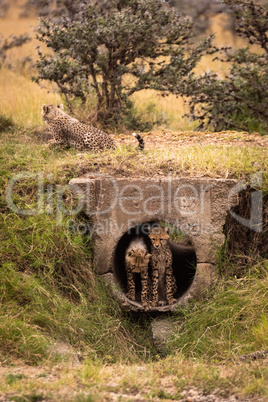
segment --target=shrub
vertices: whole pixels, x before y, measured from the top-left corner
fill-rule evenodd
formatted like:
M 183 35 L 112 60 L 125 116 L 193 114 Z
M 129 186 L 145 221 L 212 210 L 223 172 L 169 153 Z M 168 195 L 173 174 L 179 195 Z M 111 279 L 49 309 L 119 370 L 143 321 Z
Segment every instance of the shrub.
M 249 45 L 256 45 L 260 51 L 253 52 L 252 47 L 242 48 L 235 51 L 229 48 L 215 49 L 224 58 L 220 61 L 231 63 L 230 72 L 221 80 L 216 73 L 208 72 L 199 77 L 191 76 L 186 86 L 178 89 L 179 92 L 190 97 L 191 115 L 194 119 L 200 121 L 199 129 L 211 127 L 217 131 L 228 129 L 233 129 L 265 132 L 268 127 L 268 40 L 267 32 L 268 28 L 268 6 L 262 6 L 251 0 L 224 0 L 224 4 L 228 5 L 236 21 L 236 33 L 248 41 Z
M 23 16 L 28 16 L 32 11 L 36 13 L 40 16 L 58 17 L 64 15 L 69 16 L 67 17 L 73 18 L 77 14 L 77 10 L 81 4 L 81 0 L 57 0 L 56 2 L 49 0 L 28 0 L 22 5 L 23 12 Z M 100 1 L 103 2 L 103 0 Z
M 0 0 L 0 18 L 6 17 L 5 16 L 7 13 L 9 9 L 10 5 L 8 1 L 4 0 Z
M 89 3 L 81 5 L 77 14 L 73 18 L 65 17 L 53 21 L 45 19 L 41 20 L 38 30 L 38 39 L 55 52 L 45 56 L 39 48 L 38 74 L 34 81 L 48 80 L 56 82 L 61 91 L 65 96 L 69 107 L 71 98 L 80 98 L 84 103 L 90 90 L 95 90 L 97 97 L 98 120 L 118 124 L 121 120 L 123 115 L 129 112 L 129 99 L 134 93 L 144 89 L 155 89 L 161 91 L 164 95 L 169 93 L 170 86 L 179 85 L 195 67 L 202 55 L 211 46 L 211 38 L 202 41 L 196 45 L 192 44 L 193 35 L 192 24 L 188 19 L 181 16 L 176 10 L 164 6 L 162 0 L 114 0 L 110 5 L 110 9 L 97 7 Z
M 3 38 L 0 34 L 0 67 L 3 65 L 6 60 L 7 55 L 7 51 L 15 47 L 19 47 L 31 40 L 27 35 L 23 35 L 17 36 L 11 35 L 7 38 Z

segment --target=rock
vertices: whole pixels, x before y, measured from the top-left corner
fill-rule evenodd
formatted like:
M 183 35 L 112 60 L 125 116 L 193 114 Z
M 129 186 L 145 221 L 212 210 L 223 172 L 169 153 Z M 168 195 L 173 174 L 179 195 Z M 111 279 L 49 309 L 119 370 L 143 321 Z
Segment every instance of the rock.
M 173 325 L 169 319 L 167 318 L 158 317 L 158 318 L 153 321 L 151 325 L 152 330 L 153 340 L 155 347 L 161 352 L 163 352 L 163 350 L 166 340 L 169 336 L 171 336 L 174 331 L 174 329 Z

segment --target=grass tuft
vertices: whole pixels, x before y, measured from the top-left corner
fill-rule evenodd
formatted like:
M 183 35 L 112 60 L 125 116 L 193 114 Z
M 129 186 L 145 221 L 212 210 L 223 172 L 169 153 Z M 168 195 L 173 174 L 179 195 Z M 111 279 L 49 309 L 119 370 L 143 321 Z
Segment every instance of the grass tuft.
M 224 360 L 267 349 L 267 333 L 264 333 L 267 327 L 267 321 L 263 318 L 268 311 L 267 297 L 268 295 L 268 276 L 267 274 L 261 279 L 254 277 L 245 277 L 238 280 L 221 281 L 215 288 L 211 297 L 198 303 L 192 302 L 187 309 L 182 309 L 174 319 L 176 330 L 174 334 L 167 344 L 167 352 L 179 351 L 185 356 L 207 360 Z
M 11 117 L 6 117 L 6 115 L 0 115 L 0 133 L 6 131 L 10 130 L 13 126 L 14 128 L 14 123 Z

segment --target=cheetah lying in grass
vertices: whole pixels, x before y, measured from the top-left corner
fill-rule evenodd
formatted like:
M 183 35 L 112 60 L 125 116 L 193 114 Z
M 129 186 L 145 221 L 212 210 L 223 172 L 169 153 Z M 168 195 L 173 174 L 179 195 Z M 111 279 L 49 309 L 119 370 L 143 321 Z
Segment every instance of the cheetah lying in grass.
M 49 126 L 49 130 L 53 137 L 53 139 L 50 145 L 61 145 L 70 147 L 74 147 L 80 150 L 90 150 L 94 152 L 102 151 L 105 149 L 114 149 L 115 145 L 112 138 L 106 133 L 92 126 L 87 125 L 80 122 L 63 111 L 63 105 L 42 105 L 41 114 L 44 120 Z M 132 133 L 138 140 L 140 150 L 144 150 L 144 142 L 142 137 L 138 134 Z

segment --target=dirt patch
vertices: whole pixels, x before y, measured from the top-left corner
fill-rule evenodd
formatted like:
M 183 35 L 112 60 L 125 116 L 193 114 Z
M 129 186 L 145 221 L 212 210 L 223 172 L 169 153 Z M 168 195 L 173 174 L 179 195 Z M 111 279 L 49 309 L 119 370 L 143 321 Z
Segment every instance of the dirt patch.
M 142 133 L 142 135 L 145 141 L 146 150 L 152 147 L 164 149 L 163 148 L 188 146 L 196 144 L 202 145 L 241 146 L 253 146 L 268 147 L 268 136 L 262 136 L 257 133 L 252 133 L 232 131 L 215 132 L 181 131 L 176 132 L 168 130 L 161 130 L 161 131 Z M 112 135 L 112 136 L 117 144 L 129 144 L 130 140 L 130 135 Z
M 17 401 L 29 402 L 34 401 L 82 401 L 86 400 L 95 401 L 136 401 L 140 402 L 150 400 L 159 401 L 166 401 L 175 400 L 179 402 L 235 402 L 239 400 L 246 402 L 264 402 L 266 398 L 252 396 L 241 399 L 234 393 L 229 396 L 217 386 L 213 391 L 207 392 L 198 387 L 188 385 L 181 388 L 178 384 L 177 375 L 163 375 L 161 379 L 157 378 L 155 385 L 152 377 L 153 373 L 145 366 L 129 366 L 125 369 L 122 365 L 112 366 L 105 366 L 98 372 L 92 368 L 93 372 L 87 372 L 83 366 L 66 366 L 56 365 L 52 367 L 41 366 L 33 367 L 22 365 L 0 366 L 0 375 L 1 381 L 0 402 Z M 136 376 L 143 378 L 142 383 L 135 383 Z

